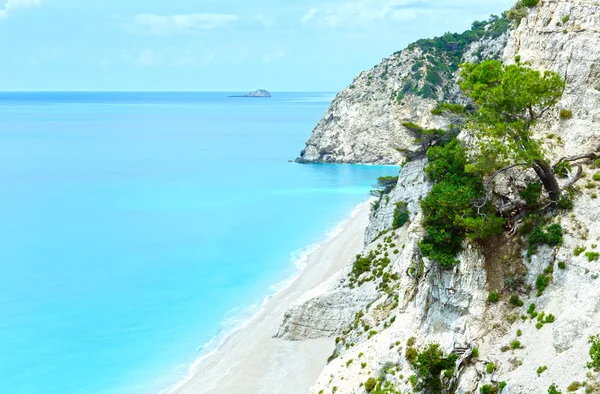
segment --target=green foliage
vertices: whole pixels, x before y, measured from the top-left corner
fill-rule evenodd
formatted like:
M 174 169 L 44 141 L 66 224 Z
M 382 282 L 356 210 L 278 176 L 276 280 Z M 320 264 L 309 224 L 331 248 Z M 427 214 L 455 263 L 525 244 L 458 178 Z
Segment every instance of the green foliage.
M 444 113 L 445 112 L 449 112 L 461 115 L 465 114 L 466 110 L 466 107 L 460 104 L 454 104 L 446 102 L 442 102 L 438 104 L 438 107 L 430 111 L 432 114 L 436 115 L 440 115 Z
M 513 340 L 510 345 L 511 349 L 517 350 L 515 349 L 522 349 L 523 347 L 519 340 Z
M 420 245 L 423 255 L 432 259 L 446 269 L 456 264 L 456 256 L 462 249 L 462 242 L 468 237 L 475 240 L 482 239 L 501 232 L 504 225 L 504 220 L 494 214 L 491 206 L 487 206 L 481 211 L 488 216 L 478 216 L 474 206 L 476 201 L 481 198 L 484 192 L 483 183 L 480 176 L 466 172 L 467 158 L 465 151 L 458 140 L 454 139 L 447 144 L 430 148 L 427 153 L 429 164 L 425 170 L 428 176 L 435 184 L 429 194 L 420 202 L 424 214 L 423 223 L 428 233 Z
M 561 109 L 559 113 L 560 118 L 563 119 L 571 119 L 573 116 L 572 110 L 562 109 Z
M 592 179 L 595 181 L 600 181 L 600 173 L 595 173 L 594 175 L 593 173 Z
M 588 342 L 591 346 L 589 353 L 590 357 L 591 357 L 592 361 L 587 363 L 587 368 L 592 369 L 596 371 L 600 370 L 600 335 L 589 336 Z
M 600 258 L 600 253 L 596 252 L 594 252 L 590 251 L 585 254 L 589 262 L 596 261 L 598 261 Z
M 564 24 L 568 22 L 570 19 L 570 15 L 566 15 L 561 18 L 561 22 Z
M 528 251 L 529 255 L 535 254 L 537 251 L 537 247 L 543 244 L 546 244 L 552 247 L 558 246 L 562 244 L 563 240 L 563 232 L 561 224 L 554 224 L 547 226 L 545 230 L 541 225 L 534 227 L 528 239 Z
M 524 302 L 515 294 L 511 296 L 509 300 L 509 303 L 517 307 L 520 307 L 524 305 Z
M 370 377 L 364 384 L 364 387 L 367 392 L 372 392 L 370 391 L 374 390 L 377 385 L 377 381 L 374 377 Z
M 522 0 L 523 5 L 527 7 L 534 7 L 538 5 L 539 1 L 540 0 Z
M 538 376 L 539 376 L 549 368 L 546 366 L 540 366 L 539 368 L 538 366 L 536 373 L 537 371 Z
M 488 362 L 486 366 L 486 371 L 488 374 L 492 374 L 496 369 L 496 367 L 494 363 L 492 362 Z
M 500 297 L 499 293 L 497 291 L 493 291 L 489 293 L 488 298 L 488 302 L 492 303 L 496 303 L 499 301 Z
M 582 384 L 580 382 L 574 381 L 567 387 L 567 391 L 569 392 L 573 392 L 579 390 L 582 386 Z
M 394 212 L 393 221 L 392 225 L 393 229 L 397 229 L 403 226 L 408 222 L 409 218 L 409 213 L 407 209 L 407 204 L 404 202 L 397 202 Z
M 570 172 L 572 171 L 572 167 L 569 162 L 565 161 L 560 161 L 556 166 L 555 171 L 558 176 L 563 178 L 568 176 L 569 172 Z
M 474 358 L 478 358 L 479 356 L 479 351 L 478 347 L 474 347 L 472 350 L 472 357 Z
M 402 127 L 403 126 L 409 130 L 415 132 L 419 132 L 424 130 L 422 127 L 412 122 L 406 122 L 402 123 Z
M 417 356 L 415 360 L 410 363 L 415 371 L 417 378 L 415 388 L 417 390 L 427 391 L 433 393 L 441 393 L 442 387 L 442 383 L 440 377 L 441 373 L 450 374 L 454 371 L 456 361 L 458 357 L 454 352 L 446 356 L 440 348 L 440 344 L 430 344 L 421 352 Z
M 520 195 L 526 203 L 528 208 L 532 208 L 537 206 L 539 204 L 539 200 L 542 193 L 542 184 L 538 182 L 529 183 L 524 190 L 520 192 Z
M 528 10 L 527 12 L 527 8 L 523 3 L 523 2 L 519 0 L 510 10 L 506 12 L 506 17 L 514 23 L 514 25 L 518 26 L 520 24 L 521 20 L 527 16 Z
M 396 185 L 398 181 L 399 176 L 387 176 L 383 177 L 379 177 L 377 181 L 377 185 L 379 189 L 383 190 L 383 194 L 389 194 L 391 191 Z
M 438 98 L 442 91 L 446 96 L 449 92 L 444 81 L 451 81 L 460 64 L 465 53 L 470 44 L 483 38 L 496 38 L 505 33 L 510 28 L 510 21 L 505 17 L 491 16 L 489 20 L 473 23 L 472 28 L 464 33 L 447 33 L 442 36 L 431 39 L 423 39 L 409 45 L 408 50 L 414 50 L 418 48 L 422 51 L 422 56 L 412 65 L 413 79 L 420 80 L 423 76 L 422 72 L 426 71 L 425 79 L 419 89 L 419 82 L 406 81 L 402 89 L 395 98 L 400 103 L 406 94 L 414 94 L 427 98 Z
M 577 256 L 578 256 L 583 253 L 586 249 L 586 247 L 584 246 L 577 246 L 579 247 L 575 247 L 574 251 L 574 255 Z
M 497 394 L 498 392 L 498 388 L 495 386 L 488 384 L 484 385 L 480 388 L 480 393 L 483 394 Z
M 517 164 L 534 168 L 540 179 L 554 200 L 560 198 L 560 192 L 552 171 L 540 142 L 533 138 L 532 128 L 547 110 L 557 104 L 562 95 L 566 85 L 564 80 L 558 73 L 551 71 L 542 72 L 517 64 L 507 65 L 495 60 L 488 60 L 478 64 L 465 64 L 462 71 L 460 87 L 476 104 L 477 110 L 472 118 L 471 127 L 475 130 L 479 143 L 479 154 L 474 168 L 484 173 L 489 173 L 510 164 Z
M 566 269 L 566 263 L 564 261 L 560 261 L 559 263 L 558 261 L 558 268 L 563 270 Z
M 548 390 L 548 394 L 562 394 L 562 392 L 558 390 L 558 386 L 557 388 L 556 384 L 552 384 L 549 388 Z
M 538 290 L 538 294 L 536 295 L 540 296 L 549 284 L 551 280 L 551 278 L 552 277 L 542 274 L 537 277 L 536 282 L 536 287 Z

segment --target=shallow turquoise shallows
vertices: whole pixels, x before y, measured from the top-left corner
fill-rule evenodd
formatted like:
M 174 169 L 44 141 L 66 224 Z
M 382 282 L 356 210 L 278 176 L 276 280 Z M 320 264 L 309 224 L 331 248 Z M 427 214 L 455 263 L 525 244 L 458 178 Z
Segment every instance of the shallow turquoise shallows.
M 313 127 L 325 111 L 332 94 L 276 93 L 272 99 L 227 98 L 228 93 L 0 93 L 0 393 L 30 394 L 37 393 L 157 393 L 185 377 L 191 364 L 218 344 L 225 334 L 257 310 L 263 298 L 296 273 L 298 260 L 349 215 L 354 206 L 368 199 L 368 193 L 378 176 L 397 174 L 396 167 L 333 165 L 300 165 L 287 162 L 297 156 Z

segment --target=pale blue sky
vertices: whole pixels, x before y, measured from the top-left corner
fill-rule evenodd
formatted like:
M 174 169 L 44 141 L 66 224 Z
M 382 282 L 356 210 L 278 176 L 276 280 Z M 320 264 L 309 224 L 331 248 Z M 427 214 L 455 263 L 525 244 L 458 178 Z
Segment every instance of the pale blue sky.
M 417 39 L 467 29 L 473 20 L 485 19 L 492 13 L 498 14 L 511 7 L 515 0 L 255 0 L 0 0 L 0 90 L 159 90 L 242 91 L 260 88 L 276 91 L 337 91 L 350 83 L 356 74 Z

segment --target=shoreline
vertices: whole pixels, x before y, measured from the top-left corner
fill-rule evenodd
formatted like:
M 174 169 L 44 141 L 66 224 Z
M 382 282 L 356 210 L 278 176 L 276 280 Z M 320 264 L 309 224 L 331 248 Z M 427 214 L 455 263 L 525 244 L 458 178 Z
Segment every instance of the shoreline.
M 190 393 L 232 394 L 239 393 L 249 394 L 268 393 L 305 394 L 318 377 L 334 347 L 334 338 L 329 338 L 292 342 L 272 338 L 283 320 L 284 313 L 303 295 L 329 279 L 347 265 L 354 256 L 362 250 L 364 233 L 369 220 L 370 199 L 354 207 L 349 217 L 327 232 L 322 243 L 307 246 L 295 263 L 299 271 L 292 277 L 273 286 L 276 290 L 264 299 L 258 311 L 222 338 L 221 343 L 212 351 L 199 357 L 189 368 L 189 375 L 175 386 L 165 389 L 163 393 L 185 394 Z

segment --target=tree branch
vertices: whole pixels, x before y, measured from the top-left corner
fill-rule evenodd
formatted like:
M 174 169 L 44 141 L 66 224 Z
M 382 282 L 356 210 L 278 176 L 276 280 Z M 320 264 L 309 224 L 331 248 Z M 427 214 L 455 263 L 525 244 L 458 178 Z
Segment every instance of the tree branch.
M 581 165 L 577 165 L 577 171 L 575 175 L 571 178 L 567 184 L 562 187 L 563 190 L 565 190 L 572 186 L 582 177 L 583 173 L 583 169 Z
M 572 162 L 584 159 L 592 160 L 596 159 L 600 157 L 597 153 L 593 152 L 589 153 L 561 158 L 553 167 L 554 171 L 556 168 L 560 163 L 565 162 Z M 596 150 L 596 151 L 600 151 L 600 145 Z

